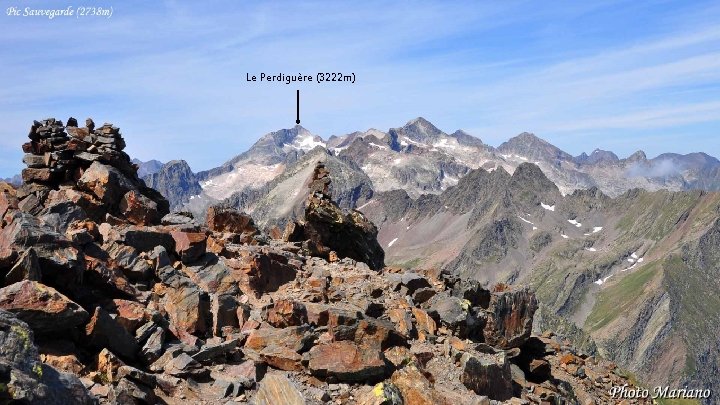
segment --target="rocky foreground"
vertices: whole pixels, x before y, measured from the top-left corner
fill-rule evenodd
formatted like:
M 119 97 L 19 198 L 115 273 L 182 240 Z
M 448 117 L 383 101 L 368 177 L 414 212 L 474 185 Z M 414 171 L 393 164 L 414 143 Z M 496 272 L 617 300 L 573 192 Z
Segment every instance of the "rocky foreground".
M 359 212 L 340 210 L 327 193 L 331 174 L 320 164 L 308 182 L 308 201 L 303 220 L 263 234 L 248 215 L 222 206 L 211 207 L 202 222 L 185 213 L 169 213 L 166 199 L 140 181 L 124 147 L 119 129 L 108 124 L 96 130 L 90 119 L 82 129 L 73 118 L 64 123 L 51 119 L 32 124 L 21 188 L 0 184 L 0 278 L 0 403 L 75 404 L 237 403 L 272 404 L 420 404 L 559 403 L 606 404 L 621 402 L 608 396 L 611 387 L 630 384 L 613 363 L 576 351 L 566 340 L 550 332 L 532 337 L 531 328 L 537 302 L 532 291 L 500 284 L 488 290 L 473 281 L 384 267 L 384 254 L 376 239 L 378 229 Z

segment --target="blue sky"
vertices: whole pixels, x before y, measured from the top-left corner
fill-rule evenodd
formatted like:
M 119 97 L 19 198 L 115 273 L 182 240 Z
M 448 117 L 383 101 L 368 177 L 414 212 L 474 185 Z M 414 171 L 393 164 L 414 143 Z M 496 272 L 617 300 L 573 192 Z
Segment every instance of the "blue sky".
M 111 19 L 85 19 L 0 16 L 0 178 L 21 171 L 21 144 L 33 119 L 71 116 L 112 122 L 122 128 L 130 155 L 144 160 L 185 158 L 195 171 L 212 168 L 245 150 L 264 133 L 294 125 L 295 89 L 302 90 L 302 125 L 324 138 L 374 127 L 385 131 L 421 115 L 448 133 L 461 128 L 494 146 L 523 131 L 533 132 L 574 155 L 597 148 L 612 150 L 624 157 L 641 148 L 650 156 L 669 151 L 683 153 L 701 151 L 720 156 L 720 4 L 716 1 L 471 2 L 373 1 L 354 2 L 186 1 L 91 1 L 92 5 L 114 8 Z M 318 84 L 288 85 L 246 83 L 245 73 L 312 74 L 319 71 L 355 72 L 357 84 Z M 0 0 L 3 6 L 45 8 L 60 4 L 54 1 Z

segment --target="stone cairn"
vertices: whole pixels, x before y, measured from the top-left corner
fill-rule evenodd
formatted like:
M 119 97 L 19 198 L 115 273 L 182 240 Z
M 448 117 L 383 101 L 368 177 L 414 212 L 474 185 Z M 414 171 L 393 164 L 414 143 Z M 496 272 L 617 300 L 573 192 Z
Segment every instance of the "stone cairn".
M 167 200 L 155 190 L 147 187 L 137 174 L 137 167 L 123 150 L 127 146 L 118 128 L 107 122 L 98 128 L 90 117 L 85 122 L 85 127 L 79 127 L 76 118 L 70 117 L 65 125 L 59 120 L 52 118 L 33 122 L 29 134 L 30 141 L 21 146 L 25 154 L 23 160 L 27 167 L 22 172 L 23 185 L 17 189 L 16 196 L 19 201 L 18 206 L 24 212 L 36 215 L 46 208 L 67 198 L 69 193 L 74 195 L 73 199 L 94 219 L 101 220 L 107 214 L 124 217 L 136 224 L 155 223 L 170 210 Z
M 321 198 L 331 199 L 329 188 L 331 182 L 330 173 L 323 162 L 317 161 L 309 186 L 311 198 L 316 195 Z
M 76 180 L 81 176 L 83 170 L 96 161 L 113 165 L 127 174 L 134 174 L 135 169 L 130 160 L 128 155 L 122 152 L 126 145 L 119 129 L 108 122 L 96 130 L 92 119 L 88 118 L 84 128 L 78 127 L 77 119 L 70 117 L 66 127 L 62 121 L 51 118 L 40 121 L 34 121 L 29 134 L 30 142 L 23 144 L 23 150 L 26 154 L 23 160 L 27 167 L 22 173 L 23 183 L 39 183 L 47 185 Z

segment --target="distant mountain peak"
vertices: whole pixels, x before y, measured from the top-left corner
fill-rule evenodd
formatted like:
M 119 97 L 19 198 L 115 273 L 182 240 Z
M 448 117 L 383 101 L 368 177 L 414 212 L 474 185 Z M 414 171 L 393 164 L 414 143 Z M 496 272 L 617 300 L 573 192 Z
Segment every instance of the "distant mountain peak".
M 615 153 L 596 148 L 588 155 L 584 152 L 580 155 L 574 158 L 574 161 L 579 164 L 586 164 L 609 163 L 615 163 L 619 161 L 619 159 Z
M 499 146 L 498 149 L 501 153 L 517 154 L 534 161 L 543 159 L 551 161 L 560 160 L 573 161 L 573 157 L 547 141 L 537 136 L 533 133 L 523 132 L 522 133 L 510 139 Z
M 647 157 L 644 151 L 640 150 L 638 150 L 631 155 L 626 159 L 629 161 L 646 161 Z
M 445 134 L 444 132 L 439 129 L 423 117 L 418 117 L 405 124 L 402 128 L 396 129 L 392 129 L 389 131 L 397 133 L 401 137 L 406 137 L 415 142 L 427 143 L 431 143 L 437 140 Z
M 460 144 L 479 147 L 487 147 L 480 138 L 476 137 L 461 129 L 459 129 L 452 133 L 450 136 L 457 139 Z
M 416 118 L 411 120 L 407 122 L 408 123 L 404 126 L 429 126 L 435 128 L 433 124 L 423 117 L 418 117 Z

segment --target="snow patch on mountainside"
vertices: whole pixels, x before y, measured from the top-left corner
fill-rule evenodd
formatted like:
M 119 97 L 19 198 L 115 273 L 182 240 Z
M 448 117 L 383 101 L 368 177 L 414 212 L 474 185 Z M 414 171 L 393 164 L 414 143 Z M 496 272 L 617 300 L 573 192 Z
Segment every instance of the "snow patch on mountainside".
M 576 219 L 572 219 L 567 221 L 569 222 L 569 223 L 579 228 L 580 227 L 582 226 L 582 223 L 578 222 Z
M 257 187 L 265 184 L 281 174 L 285 167 L 283 164 L 266 165 L 251 163 L 246 163 L 237 167 L 231 172 L 222 174 L 211 179 L 200 183 L 203 192 L 214 199 L 221 200 L 227 198 L 235 192 L 243 189 L 247 187 Z

